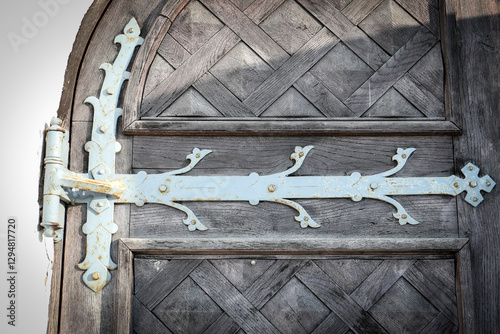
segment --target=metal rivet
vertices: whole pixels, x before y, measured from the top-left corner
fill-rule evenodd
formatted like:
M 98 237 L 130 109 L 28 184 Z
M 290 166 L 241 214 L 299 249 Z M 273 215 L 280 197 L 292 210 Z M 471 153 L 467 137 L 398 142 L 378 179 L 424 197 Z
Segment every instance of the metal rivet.
M 130 28 L 128 31 L 129 35 L 130 34 L 134 33 L 134 28 Z
M 97 173 L 99 175 L 104 175 L 106 173 L 104 169 L 100 169 Z
M 402 219 L 406 219 L 407 217 L 406 213 L 405 215 L 404 213 L 401 217 Z
M 459 188 L 460 186 L 458 182 L 455 182 L 454 185 L 456 188 Z
M 370 184 L 370 187 L 373 189 L 377 189 L 379 185 L 376 183 L 374 182 Z
M 473 166 L 469 166 L 468 169 L 469 171 L 473 171 L 474 167 L 473 169 Z
M 114 93 L 114 88 L 112 87 L 108 87 L 106 90 L 107 94 L 109 95 L 113 95 Z
M 98 202 L 97 205 L 99 207 L 103 207 L 104 205 L 104 203 L 102 202 Z
M 166 192 L 168 188 L 167 187 L 166 185 L 160 185 L 159 188 L 160 192 Z
M 92 279 L 96 281 L 100 279 L 100 273 L 98 272 L 94 272 L 92 275 Z
M 491 182 L 490 181 L 486 181 L 486 186 L 489 186 L 487 187 L 491 186 Z
M 106 133 L 107 129 L 108 130 L 107 126 L 104 125 L 100 127 L 100 131 L 104 133 Z
M 201 154 L 200 156 L 200 153 L 196 153 L 195 157 L 196 155 L 196 158 L 200 158 Z
M 272 184 L 268 186 L 268 190 L 269 192 L 273 192 L 277 189 L 276 185 Z
M 407 158 L 407 155 L 406 154 L 402 154 L 402 158 L 405 159 Z
M 477 197 L 473 197 L 472 200 L 473 202 L 477 202 L 478 200 L 478 198 Z
M 469 185 L 472 189 L 473 188 L 477 187 L 478 183 L 475 181 L 471 181 L 470 183 L 469 181 Z
M 299 157 L 303 157 L 304 156 L 304 152 L 300 152 L 299 155 Z
M 252 264 L 250 265 L 255 265 L 256 263 L 255 259 L 254 261 L 253 259 L 250 263 Z
M 193 219 L 191 222 L 192 225 L 196 225 L 196 220 Z
M 310 218 L 306 216 L 305 218 L 304 216 L 304 221 L 308 221 L 309 219 Z

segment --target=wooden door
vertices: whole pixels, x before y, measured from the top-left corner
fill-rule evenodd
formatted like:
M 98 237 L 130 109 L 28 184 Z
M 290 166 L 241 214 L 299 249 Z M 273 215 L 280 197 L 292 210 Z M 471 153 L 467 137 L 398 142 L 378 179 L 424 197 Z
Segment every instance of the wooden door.
M 486 124 L 483 137 L 476 134 L 479 125 L 498 119 L 491 112 L 494 102 L 489 95 L 479 94 L 484 114 L 479 117 L 462 103 L 478 103 L 467 89 L 474 91 L 475 68 L 483 69 L 480 87 L 486 87 L 499 65 L 488 73 L 469 52 L 494 59 L 471 47 L 490 38 L 476 36 L 477 27 L 493 30 L 496 18 L 466 19 L 468 13 L 495 13 L 483 6 L 460 8 L 461 1 L 354 0 L 340 1 L 290 0 L 254 1 L 237 0 L 161 1 L 105 0 L 96 2 L 85 20 L 76 45 L 81 54 L 69 60 L 73 73 L 61 105 L 71 111 L 71 170 L 86 172 L 87 156 L 83 149 L 92 129 L 92 108 L 82 102 L 99 91 L 103 80 L 97 69 L 101 63 L 112 62 L 118 51 L 111 43 L 133 15 L 137 20 L 145 39 L 129 68 L 131 75 L 118 105 L 125 110 L 117 137 L 123 148 L 117 156 L 117 173 L 161 173 L 183 167 L 186 155 L 196 147 L 214 151 L 189 173 L 193 175 L 212 175 L 215 183 L 224 184 L 226 175 L 274 174 L 291 167 L 290 155 L 297 146 L 315 145 L 297 175 L 374 175 L 394 167 L 391 158 L 399 147 L 417 149 L 398 177 L 454 176 L 470 160 L 498 180 L 490 148 L 496 133 Z M 499 286 L 488 278 L 496 271 L 496 260 L 482 257 L 496 250 L 492 243 L 500 235 L 484 223 L 485 217 L 499 215 L 494 192 L 475 210 L 461 199 L 447 196 L 401 196 L 397 198 L 420 224 L 400 226 L 389 204 L 375 200 L 327 199 L 297 200 L 322 227 L 316 229 L 299 227 L 293 208 L 279 203 L 211 202 L 185 202 L 209 230 L 190 232 L 183 223 L 185 213 L 163 205 L 116 205 L 114 219 L 120 230 L 113 235 L 112 256 L 120 259 L 118 272 L 104 289 L 95 294 L 81 283 L 81 272 L 74 267 L 85 255 L 85 238 L 81 231 L 86 207 L 69 206 L 64 248 L 60 246 L 53 297 L 52 311 L 55 316 L 48 330 L 65 332 L 211 333 L 401 333 L 486 332 L 500 322 L 495 302 Z M 473 291 L 484 301 L 474 304 Z

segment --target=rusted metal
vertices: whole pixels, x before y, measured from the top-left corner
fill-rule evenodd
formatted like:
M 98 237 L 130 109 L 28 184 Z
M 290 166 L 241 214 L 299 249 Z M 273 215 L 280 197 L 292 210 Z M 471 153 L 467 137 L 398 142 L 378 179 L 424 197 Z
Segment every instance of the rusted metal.
M 415 148 L 399 148 L 392 158 L 397 164 L 393 169 L 366 177 L 355 171 L 349 176 L 290 176 L 300 168 L 314 146 L 296 147 L 290 158 L 295 161 L 294 165 L 283 172 L 262 176 L 254 172 L 244 176 L 190 176 L 182 175 L 193 169 L 211 150 L 194 148 L 186 158 L 191 162 L 186 166 L 171 172 L 149 175 L 143 171 L 136 174 L 115 174 L 115 154 L 121 146 L 116 142 L 116 123 L 122 112 L 117 106 L 118 98 L 122 84 L 130 76 L 126 70 L 136 46 L 143 43 L 137 23 L 133 18 L 124 29 L 125 35 L 119 35 L 114 41 L 123 45 L 113 65 L 104 63 L 101 67 L 106 73 L 99 99 L 92 96 L 85 101 L 94 107 L 92 139 L 84 146 L 89 153 L 89 173 L 75 173 L 68 170 L 64 158 L 67 154 L 67 138 L 59 120 L 53 120 L 47 134 L 47 155 L 45 161 L 45 175 L 43 225 L 47 236 L 60 240 L 64 222 L 61 218 L 64 212 L 60 201 L 87 204 L 87 221 L 83 226 L 83 231 L 87 236 L 87 253 L 84 261 L 77 266 L 84 271 L 83 280 L 94 292 L 102 289 L 111 278 L 109 270 L 117 267 L 110 257 L 111 240 L 118 227 L 113 221 L 114 203 L 135 203 L 138 207 L 148 203 L 164 204 L 182 211 L 188 215 L 183 221 L 190 231 L 207 229 L 188 207 L 177 202 L 208 201 L 248 201 L 252 206 L 264 201 L 280 203 L 294 208 L 299 214 L 295 218 L 302 228 L 320 226 L 295 199 L 349 198 L 357 202 L 364 198 L 376 199 L 392 204 L 397 210 L 393 214 L 400 224 L 418 224 L 400 204 L 390 196 L 401 195 L 457 195 L 466 191 L 465 201 L 476 207 L 483 199 L 481 191 L 490 192 L 496 184 L 489 176 L 479 177 L 479 168 L 470 163 L 462 169 L 463 179 L 456 176 L 441 177 L 396 178 L 392 177 L 404 167 Z

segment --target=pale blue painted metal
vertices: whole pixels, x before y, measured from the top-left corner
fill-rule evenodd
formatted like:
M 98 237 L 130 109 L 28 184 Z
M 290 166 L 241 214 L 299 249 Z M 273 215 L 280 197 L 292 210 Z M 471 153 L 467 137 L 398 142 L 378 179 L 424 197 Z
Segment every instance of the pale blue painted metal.
M 86 101 L 94 106 L 94 120 L 91 141 L 84 146 L 89 153 L 89 173 L 75 173 L 68 170 L 64 162 L 66 135 L 58 120 L 53 121 L 47 135 L 47 156 L 45 160 L 45 176 L 43 224 L 46 236 L 53 236 L 59 241 L 63 224 L 60 217 L 64 211 L 59 200 L 74 203 L 87 203 L 87 221 L 82 228 L 87 237 L 87 254 L 85 260 L 77 266 L 85 271 L 82 279 L 92 290 L 99 291 L 112 278 L 108 271 L 117 267 L 110 257 L 111 236 L 119 229 L 113 221 L 114 203 L 135 203 L 138 207 L 148 203 L 160 203 L 186 212 L 187 217 L 184 221 L 190 231 L 207 229 L 187 206 L 177 203 L 196 201 L 248 201 L 252 206 L 264 201 L 280 203 L 291 207 L 298 211 L 296 218 L 302 228 L 320 226 L 295 199 L 318 198 L 350 198 L 356 202 L 364 198 L 377 199 L 391 204 L 397 209 L 393 216 L 402 224 L 418 224 L 399 203 L 389 196 L 400 195 L 430 195 L 434 194 L 455 196 L 465 191 L 467 202 L 476 207 L 483 199 L 481 191 L 490 192 L 496 184 L 489 176 L 479 177 L 479 169 L 470 163 L 462 169 L 465 179 L 456 176 L 442 177 L 396 178 L 391 177 L 401 170 L 415 149 L 411 148 L 405 149 L 399 148 L 393 158 L 397 164 L 394 168 L 378 174 L 363 176 L 356 171 L 349 176 L 289 176 L 300 168 L 313 146 L 296 147 L 290 158 L 295 161 L 293 166 L 285 171 L 270 175 L 261 175 L 254 173 L 244 176 L 184 176 L 212 151 L 195 148 L 186 158 L 191 161 L 185 168 L 165 173 L 148 175 L 145 171 L 134 174 L 115 174 L 115 154 L 120 147 L 115 138 L 117 119 L 123 112 L 116 107 L 121 86 L 130 75 L 126 70 L 136 46 L 142 43 L 137 22 L 133 18 L 125 28 L 125 35 L 118 36 L 114 41 L 123 45 L 113 65 L 105 64 L 100 67 L 107 72 L 99 97 L 90 97 Z

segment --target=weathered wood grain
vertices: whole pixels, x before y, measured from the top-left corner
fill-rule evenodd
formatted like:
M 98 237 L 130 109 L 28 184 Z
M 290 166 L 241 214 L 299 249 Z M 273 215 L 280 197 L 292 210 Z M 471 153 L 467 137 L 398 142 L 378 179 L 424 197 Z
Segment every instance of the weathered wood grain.
M 209 42 L 204 45 L 199 49 L 187 60 L 166 80 L 160 84 L 148 95 L 143 98 L 142 105 L 141 116 L 146 116 L 157 115 L 172 103 L 210 68 L 228 52 L 240 39 L 229 28 L 223 28 L 211 38 Z
M 213 106 L 197 91 L 191 87 L 190 87 L 162 112 L 157 117 L 217 117 L 222 116 L 220 112 Z
M 421 25 L 410 15 L 392 0 L 385 0 L 364 20 L 358 25 L 362 29 L 390 55 L 392 55 L 397 51 L 413 36 L 418 32 Z
M 48 313 L 49 317 L 47 325 L 47 334 L 54 334 L 58 333 L 59 329 L 60 313 L 60 302 L 61 304 L 60 295 L 62 283 L 63 263 L 63 251 L 64 249 L 62 241 L 54 244 L 54 257 L 52 269 L 51 286 L 50 293 L 49 308 Z
M 458 324 L 456 298 L 454 285 L 449 285 L 446 279 L 436 275 L 431 271 L 426 268 L 425 263 L 417 262 L 404 275 L 405 279 L 409 282 L 428 300 L 451 321 L 456 324 Z
M 444 102 L 444 79 L 443 56 L 441 51 L 442 43 L 437 43 L 427 54 L 412 67 L 408 73 L 437 97 L 439 101 Z
M 225 276 L 231 283 L 234 286 L 241 292 L 243 292 L 249 288 L 262 274 L 264 274 L 275 261 L 273 260 L 255 260 L 229 259 L 225 260 L 222 259 L 218 260 L 210 260 L 211 264 Z
M 210 334 L 229 333 L 237 333 L 237 332 L 240 328 L 237 323 L 232 320 L 225 312 L 224 314 L 217 319 L 207 330 L 202 333 L 206 334 Z
M 328 2 L 316 0 L 298 0 L 302 5 L 322 23 L 336 35 L 373 69 L 376 70 L 388 60 L 389 56 L 371 39 L 360 29 L 357 27 L 337 9 Z
M 144 90 L 144 94 L 148 94 L 160 83 L 164 80 L 171 74 L 174 72 L 174 68 L 161 56 L 157 55 L 154 59 L 149 69 L 147 79 L 145 83 Z
M 204 261 L 191 273 L 190 277 L 208 293 L 217 303 L 245 332 L 266 333 L 280 333 L 276 329 L 261 313 L 256 310 L 254 306 L 239 293 L 237 289 L 232 286 L 209 262 Z
M 388 61 L 366 82 L 345 101 L 346 105 L 355 113 L 360 116 L 363 113 L 375 102 L 398 80 L 426 53 L 433 47 L 436 41 L 436 37 L 425 28 L 421 28 L 417 34 L 413 37 Z
M 370 117 L 393 118 L 402 118 L 406 117 L 411 118 L 423 118 L 426 116 L 421 112 L 413 105 L 402 95 L 394 88 L 390 88 L 387 92 L 366 111 L 361 117 Z
M 358 305 L 334 282 L 317 266 L 312 262 L 308 262 L 300 272 L 296 276 L 317 296 L 345 322 L 349 327 L 355 331 L 362 332 L 385 333 L 385 331 L 373 318 Z
M 197 260 L 189 261 L 180 261 L 172 260 L 162 270 L 147 283 L 151 287 L 148 289 L 143 289 L 134 295 L 150 310 L 160 303 L 163 298 L 164 298 L 199 265 L 201 261 Z M 161 273 L 169 273 L 169 277 Z
M 383 0 L 353 0 L 341 11 L 353 24 L 357 25 L 367 17 Z
M 338 38 L 331 33 L 327 29 L 323 28 L 277 70 L 251 94 L 242 102 L 255 112 L 258 116 L 269 106 L 320 59 L 338 42 Z
M 171 35 L 167 33 L 158 48 L 158 52 L 172 67 L 177 68 L 186 60 L 191 56 L 188 51 L 174 39 L 173 39 Z M 146 95 L 149 94 L 145 92 Z
M 255 0 L 244 12 L 255 24 L 259 25 L 263 21 L 282 4 L 286 0 Z
M 442 313 L 441 313 L 425 327 L 422 332 L 425 333 L 439 333 L 454 334 L 459 333 L 459 330 L 457 326 L 452 322 Z
M 394 84 L 394 87 L 412 103 L 424 114 L 428 117 L 442 117 L 444 120 L 444 104 L 422 85 L 409 74 L 406 74 Z
M 325 116 L 301 94 L 295 88 L 291 87 L 282 95 L 259 116 L 262 117 L 320 117 L 320 118 Z
M 455 124 L 449 121 L 443 121 L 427 120 L 423 121 L 412 119 L 392 119 L 390 123 L 381 119 L 373 119 L 369 121 L 359 120 L 354 122 L 350 119 L 322 120 L 296 119 L 277 120 L 270 119 L 265 121 L 248 118 L 242 119 L 236 119 L 213 120 L 209 122 L 205 120 L 179 119 L 162 120 L 155 117 L 135 121 L 123 130 L 130 135 L 185 135 L 222 136 L 226 135 L 239 136 L 247 136 L 251 135 L 258 136 L 264 135 L 287 136 L 301 135 L 318 136 L 392 136 L 444 136 L 461 135 L 461 130 Z
M 131 312 L 133 301 L 133 296 L 134 268 L 133 264 L 134 260 L 134 255 L 122 241 L 118 241 L 118 268 L 116 280 L 117 280 L 115 317 L 116 323 L 114 327 L 116 333 L 130 333 L 132 329 L 132 321 Z
M 172 332 L 156 317 L 136 298 L 134 296 L 133 301 L 133 329 L 135 333 L 141 333 L 149 334 L 160 333 L 171 334 Z M 116 332 L 119 333 L 129 333 L 127 332 Z
M 327 334 L 334 333 L 343 334 L 348 332 L 349 330 L 349 326 L 344 323 L 336 314 L 332 312 L 312 333 L 315 334 Z
M 207 72 L 197 80 L 193 85 L 211 104 L 215 106 L 220 113 L 226 117 L 251 117 L 255 116 L 250 109 L 249 109 L 218 80 L 209 72 Z
M 310 72 L 306 72 L 301 78 L 294 83 L 294 87 L 300 92 L 317 108 L 327 117 L 351 117 L 356 116 L 334 95 Z
M 476 326 L 485 326 L 478 323 L 476 317 L 476 309 L 473 292 L 474 290 L 473 271 L 473 266 L 471 262 L 471 246 L 468 242 L 456 255 L 456 265 L 457 283 L 456 281 L 459 319 L 459 328 L 462 333 L 475 333 L 476 329 Z
M 500 33 L 500 5 L 497 1 L 485 0 L 471 2 L 462 0 L 452 1 L 446 1 L 447 34 L 449 38 L 446 43 L 446 56 L 449 71 L 448 75 L 451 93 L 449 102 L 453 112 L 452 120 L 464 128 L 464 135 L 454 139 L 456 169 L 471 161 L 481 167 L 481 173 L 488 174 L 495 180 L 500 180 L 498 165 L 500 154 L 495 148 L 499 140 L 498 130 L 499 126 L 498 107 L 500 103 L 500 53 L 500 41 L 497 37 Z M 500 196 L 498 190 L 494 190 L 479 207 L 473 208 L 462 200 L 458 201 L 459 222 L 461 236 L 471 236 L 470 252 L 473 278 L 469 283 L 473 288 L 475 302 L 474 311 L 469 308 L 465 310 L 466 320 L 475 320 L 476 329 L 466 322 L 462 330 L 480 333 L 495 332 L 500 328 L 500 286 L 498 278 L 498 271 L 500 267 L 500 257 L 494 255 L 500 240 L 500 232 L 497 224 L 491 223 L 500 221 Z M 468 313 L 475 311 L 475 315 Z
M 141 258 L 135 257 L 134 260 L 134 293 L 138 293 L 143 287 L 148 287 L 147 283 L 157 274 L 166 267 L 169 261 L 167 260 L 162 260 Z
M 255 0 L 231 0 L 232 3 L 236 5 L 239 9 L 243 11 L 251 5 Z
M 396 282 L 406 271 L 409 268 L 413 265 L 414 261 L 410 260 L 406 261 L 396 260 L 393 261 L 387 260 L 381 263 L 363 282 L 350 296 L 355 301 L 365 310 L 369 310 Z
M 185 6 L 190 0 L 170 0 L 165 3 L 165 4 L 161 11 L 161 15 L 165 16 L 166 17 L 171 21 L 175 20 L 175 19 Z
M 289 57 L 287 53 L 275 42 L 258 26 L 228 0 L 217 1 L 211 0 L 201 0 L 201 2 L 211 10 L 221 20 L 232 30 L 248 45 L 274 69 L 279 68 Z
M 305 262 L 298 260 L 291 260 L 287 261 L 278 261 L 272 264 L 249 288 L 245 290 L 244 295 L 246 299 L 258 309 L 262 308 L 288 281 L 290 276 L 294 275 L 297 272 L 304 266 Z
M 431 5 L 428 0 L 396 0 L 397 4 L 398 3 L 407 11 L 421 23 L 426 26 L 429 30 L 439 37 L 440 35 L 440 27 L 439 10 Z

